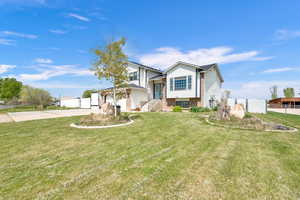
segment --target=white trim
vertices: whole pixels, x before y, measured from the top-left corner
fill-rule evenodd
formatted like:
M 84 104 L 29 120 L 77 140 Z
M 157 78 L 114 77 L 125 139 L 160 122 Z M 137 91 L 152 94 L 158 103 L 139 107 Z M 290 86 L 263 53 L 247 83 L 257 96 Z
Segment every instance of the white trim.
M 70 127 L 82 129 L 97 129 L 110 128 L 117 127 L 126 126 L 132 124 L 134 122 L 129 116 L 129 119 L 130 121 L 126 123 L 118 124 L 114 125 L 102 126 L 84 126 L 73 124 L 75 123 L 70 124 Z

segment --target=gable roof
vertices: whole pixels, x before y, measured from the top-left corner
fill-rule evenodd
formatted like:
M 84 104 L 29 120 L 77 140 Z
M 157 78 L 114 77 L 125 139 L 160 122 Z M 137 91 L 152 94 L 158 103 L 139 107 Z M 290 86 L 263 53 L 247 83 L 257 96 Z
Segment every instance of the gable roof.
M 215 68 L 219 77 L 222 83 L 223 81 L 224 83 L 224 80 L 221 74 L 217 63 L 210 64 L 206 65 L 197 65 L 189 63 L 183 62 L 184 61 L 179 61 L 177 62 L 171 66 L 167 68 L 164 72 L 165 73 L 166 73 L 175 67 L 179 65 L 185 65 L 197 68 L 197 69 L 201 69 L 203 71 L 207 71 L 213 68 Z
M 129 61 L 127 62 L 132 63 L 138 65 L 139 65 L 139 66 L 152 71 L 162 73 L 164 72 L 162 71 L 159 69 L 158 69 L 144 65 L 133 61 Z

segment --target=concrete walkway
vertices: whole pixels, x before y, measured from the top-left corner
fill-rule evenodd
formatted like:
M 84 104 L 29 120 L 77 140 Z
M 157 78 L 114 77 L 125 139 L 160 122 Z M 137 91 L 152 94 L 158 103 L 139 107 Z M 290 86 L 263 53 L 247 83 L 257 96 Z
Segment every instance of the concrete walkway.
M 40 111 L 20 112 L 12 112 L 7 114 L 9 115 L 0 115 L 0 123 L 7 122 L 11 122 L 12 120 L 16 122 L 26 121 L 33 120 L 46 119 L 64 117 L 79 116 L 83 115 L 87 115 L 91 113 L 91 110 L 89 109 L 71 109 L 69 110 L 56 110 Z M 7 120 L 10 119 L 10 121 Z

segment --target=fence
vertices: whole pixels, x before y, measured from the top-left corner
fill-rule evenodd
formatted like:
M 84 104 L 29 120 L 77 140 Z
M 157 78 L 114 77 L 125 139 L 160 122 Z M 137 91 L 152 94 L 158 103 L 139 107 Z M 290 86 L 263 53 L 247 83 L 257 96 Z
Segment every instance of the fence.
M 250 99 L 235 99 L 231 98 L 229 99 L 228 100 L 228 105 L 232 107 L 236 104 L 242 104 L 247 112 L 254 113 L 261 113 L 265 114 L 267 111 L 267 104 L 266 100 Z
M 61 99 L 60 101 L 60 105 L 61 107 L 76 108 L 83 108 L 88 109 L 92 107 L 90 106 L 98 106 L 99 104 L 99 94 L 97 93 L 93 93 L 91 96 L 91 98 L 79 98 L 65 99 Z

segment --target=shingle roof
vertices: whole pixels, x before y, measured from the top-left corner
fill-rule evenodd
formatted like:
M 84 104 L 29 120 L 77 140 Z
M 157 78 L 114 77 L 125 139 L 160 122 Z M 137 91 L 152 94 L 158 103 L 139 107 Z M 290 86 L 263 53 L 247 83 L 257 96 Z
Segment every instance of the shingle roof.
M 133 61 L 128 61 L 128 62 L 138 65 L 147 69 L 162 73 L 163 72 L 159 69 L 158 69 L 144 65 Z
M 128 85 L 124 88 L 135 88 L 146 89 L 144 87 L 134 84 L 126 84 Z M 112 87 L 108 87 L 110 88 L 100 89 L 103 90 L 110 90 L 114 88 Z

